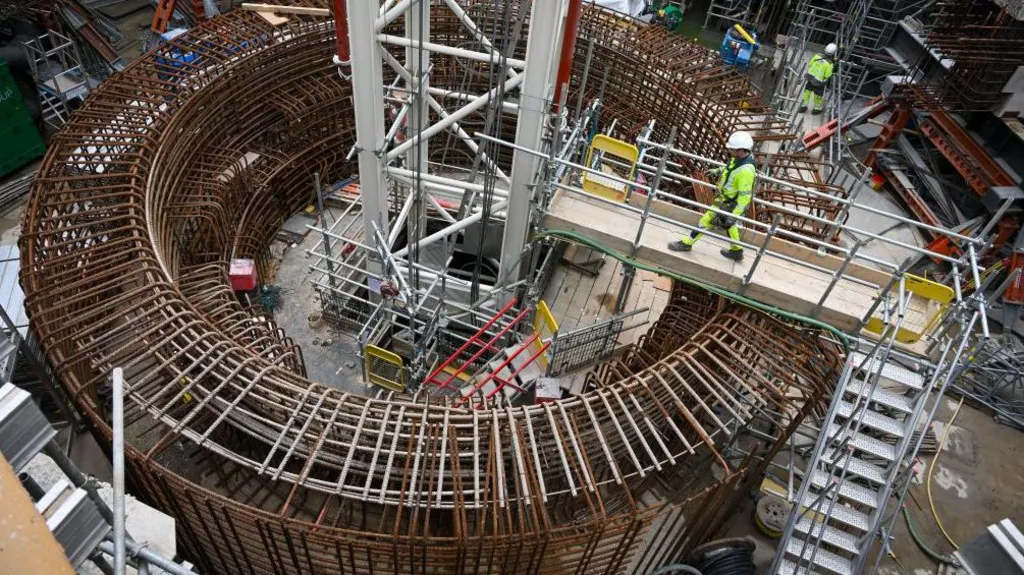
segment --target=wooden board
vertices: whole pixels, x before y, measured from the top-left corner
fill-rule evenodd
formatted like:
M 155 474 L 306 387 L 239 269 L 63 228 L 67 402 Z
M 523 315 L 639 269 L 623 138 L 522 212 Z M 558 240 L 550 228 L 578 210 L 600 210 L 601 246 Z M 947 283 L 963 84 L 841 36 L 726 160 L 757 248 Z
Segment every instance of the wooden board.
M 74 575 L 74 571 L 68 561 L 63 549 L 47 527 L 45 519 L 40 515 L 7 460 L 0 456 L 0 498 L 3 502 L 0 514 L 0 525 L 2 525 L 3 542 L 0 546 L 0 575 L 22 575 L 26 574 L 51 575 Z
M 318 8 L 298 6 L 264 4 L 256 3 L 244 3 L 240 6 L 243 10 L 247 10 L 261 12 L 268 12 L 280 14 L 289 14 L 330 17 L 330 10 L 325 8 Z
M 718 251 L 728 243 L 706 236 L 690 253 L 672 252 L 666 248 L 669 243 L 678 239 L 685 232 L 681 226 L 651 219 L 647 223 L 641 244 L 637 251 L 637 259 L 737 292 L 741 289 L 743 278 L 754 263 L 753 253 L 739 263 L 722 257 Z M 810 315 L 831 281 L 833 274 L 816 270 L 767 254 L 757 268 L 745 293 L 746 297 L 802 315 Z M 552 203 L 544 224 L 546 228 L 572 231 L 586 236 L 618 252 L 629 253 L 639 221 L 639 215 L 578 196 L 559 193 Z M 880 293 L 880 288 L 863 285 L 845 277 L 837 284 L 823 305 L 818 318 L 844 331 L 854 330 Z M 837 269 L 843 259 L 820 254 L 815 250 L 787 242 L 772 242 L 772 248 L 805 262 L 827 269 Z M 906 327 L 918 330 L 931 310 L 922 299 L 914 298 Z M 847 272 L 884 287 L 890 275 L 851 263 Z M 660 206 L 657 210 L 682 216 L 681 220 L 697 220 L 699 214 L 674 206 Z M 760 234 L 747 229 L 744 240 L 756 244 Z
M 271 12 L 259 11 L 256 13 L 271 25 L 274 26 L 278 26 L 282 24 L 286 23 L 290 20 L 285 16 L 280 16 Z

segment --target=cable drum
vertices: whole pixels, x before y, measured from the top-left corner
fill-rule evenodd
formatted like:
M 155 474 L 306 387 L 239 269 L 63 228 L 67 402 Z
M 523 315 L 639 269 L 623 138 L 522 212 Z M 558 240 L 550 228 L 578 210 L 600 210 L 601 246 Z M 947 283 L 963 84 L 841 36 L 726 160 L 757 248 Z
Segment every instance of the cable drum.
M 702 575 L 755 575 L 755 567 L 753 553 L 756 546 L 753 541 L 743 538 L 727 538 L 713 541 L 698 547 L 694 551 L 688 564 L 696 567 Z
M 767 494 L 760 498 L 757 504 L 754 515 L 756 524 L 761 531 L 766 535 L 773 538 L 777 538 L 781 537 L 783 531 L 791 509 L 789 504 L 783 499 L 775 495 Z

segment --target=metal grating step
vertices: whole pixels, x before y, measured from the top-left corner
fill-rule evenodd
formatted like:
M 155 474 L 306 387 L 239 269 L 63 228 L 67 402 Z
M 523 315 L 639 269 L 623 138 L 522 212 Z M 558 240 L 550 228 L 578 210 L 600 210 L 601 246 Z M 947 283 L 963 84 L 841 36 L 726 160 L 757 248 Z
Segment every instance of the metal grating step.
M 852 575 L 852 565 L 851 561 L 840 556 L 820 548 L 815 550 L 813 544 L 807 544 L 805 548 L 805 542 L 792 537 L 787 544 L 785 552 L 798 559 L 797 564 L 807 564 L 813 555 L 814 565 L 820 567 L 829 572 L 839 575 Z
M 871 454 L 891 462 L 895 460 L 895 446 L 880 440 L 872 438 L 862 433 L 852 433 L 846 430 L 846 433 L 836 438 L 835 442 L 842 442 L 846 435 L 850 436 L 849 444 L 854 446 L 858 450 Z M 840 424 L 832 423 L 828 429 L 828 436 L 832 437 L 839 433 L 842 428 Z
M 871 400 L 908 414 L 913 413 L 914 408 L 912 398 L 885 390 L 879 386 L 875 386 L 874 392 L 870 396 Z M 861 381 L 854 380 L 849 382 L 847 388 L 847 392 L 860 396 L 866 396 L 871 389 L 871 386 Z
M 886 474 L 885 470 L 874 464 L 863 460 L 855 456 L 846 455 L 839 453 L 834 449 L 827 449 L 822 456 L 822 460 L 825 464 L 842 466 L 847 464 L 849 458 L 849 463 L 847 467 L 847 476 L 852 475 L 880 485 L 886 483 L 885 478 Z
M 527 349 L 522 352 L 512 360 L 509 366 L 514 370 L 518 370 L 516 377 L 520 386 L 524 388 L 531 384 L 537 379 L 543 376 L 544 372 L 539 367 L 536 360 L 530 361 L 534 351 L 533 349 Z M 509 356 L 514 352 L 514 348 L 505 350 L 505 355 Z
M 922 389 L 925 383 L 924 376 L 892 361 L 888 361 L 882 366 L 881 373 L 881 377 L 894 383 L 900 384 L 918 390 Z M 863 362 L 867 355 L 859 352 L 852 352 L 851 356 L 856 366 Z
M 858 412 L 855 418 L 860 420 L 863 426 L 866 426 L 881 432 L 901 438 L 904 436 L 903 424 L 899 421 L 890 417 L 868 409 L 862 413 Z M 838 408 L 838 415 L 849 420 L 855 409 L 855 404 L 844 401 L 840 401 Z
M 810 539 L 820 539 L 828 544 L 853 554 L 858 554 L 858 538 L 851 534 L 819 521 L 813 523 L 810 517 L 804 516 L 795 524 L 795 530 L 800 533 L 806 534 Z
M 778 571 L 778 575 L 821 575 L 820 571 L 814 571 L 810 570 L 805 566 L 798 567 L 797 565 L 787 559 L 783 559 L 780 563 Z
M 0 339 L 0 358 L 5 358 L 13 352 L 17 347 L 14 342 L 9 339 Z
M 801 507 L 805 507 L 810 508 L 810 512 L 819 513 L 823 515 L 828 512 L 831 505 L 831 513 L 830 518 L 833 520 L 862 531 L 868 531 L 870 523 L 868 515 L 862 512 L 846 506 L 839 502 L 832 505 L 833 498 L 829 497 L 823 497 L 818 502 L 819 493 L 808 492 L 802 502 Z M 817 505 L 817 508 L 811 508 L 811 505 Z
M 875 508 L 878 508 L 878 493 L 866 487 L 854 483 L 850 481 L 851 475 L 848 471 L 847 476 L 839 487 L 839 492 L 840 496 L 851 501 Z M 830 477 L 828 473 L 817 469 L 811 476 L 812 485 L 820 489 L 824 489 L 828 484 Z M 833 481 L 838 480 L 841 469 L 837 469 L 836 474 L 831 477 Z

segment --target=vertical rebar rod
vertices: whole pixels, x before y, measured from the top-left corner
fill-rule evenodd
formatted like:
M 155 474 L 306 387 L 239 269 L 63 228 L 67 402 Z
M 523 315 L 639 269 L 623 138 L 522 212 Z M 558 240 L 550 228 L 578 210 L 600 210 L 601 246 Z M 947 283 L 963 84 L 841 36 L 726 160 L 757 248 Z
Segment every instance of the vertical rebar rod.
M 334 270 L 332 259 L 332 252 L 330 244 L 330 238 L 325 231 L 330 227 L 327 223 L 326 213 L 324 207 L 320 174 L 317 170 L 313 175 L 315 196 L 316 194 L 317 208 L 321 219 L 320 224 L 322 231 L 324 251 L 326 255 L 326 265 L 329 272 L 328 277 L 328 282 L 331 287 L 335 287 Z
M 586 53 L 584 68 L 580 86 L 577 93 L 574 118 L 579 119 L 582 111 L 582 107 L 588 80 L 595 43 L 595 38 L 590 38 L 588 42 L 587 55 Z

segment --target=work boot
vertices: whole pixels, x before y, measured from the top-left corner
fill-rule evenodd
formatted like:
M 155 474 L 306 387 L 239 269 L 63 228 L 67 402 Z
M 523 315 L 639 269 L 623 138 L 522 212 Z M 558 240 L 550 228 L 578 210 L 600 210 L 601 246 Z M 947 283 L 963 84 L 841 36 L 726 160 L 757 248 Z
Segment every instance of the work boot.
M 801 106 L 800 106 L 798 110 L 798 113 L 804 113 L 807 111 L 808 107 L 805 105 Z
M 692 245 L 681 241 L 676 241 L 668 244 L 668 249 L 671 251 L 684 252 L 688 252 L 692 251 Z
M 741 249 L 736 250 L 727 248 L 725 248 L 720 251 L 720 254 L 729 259 L 736 261 L 741 261 L 743 258 L 743 250 Z

